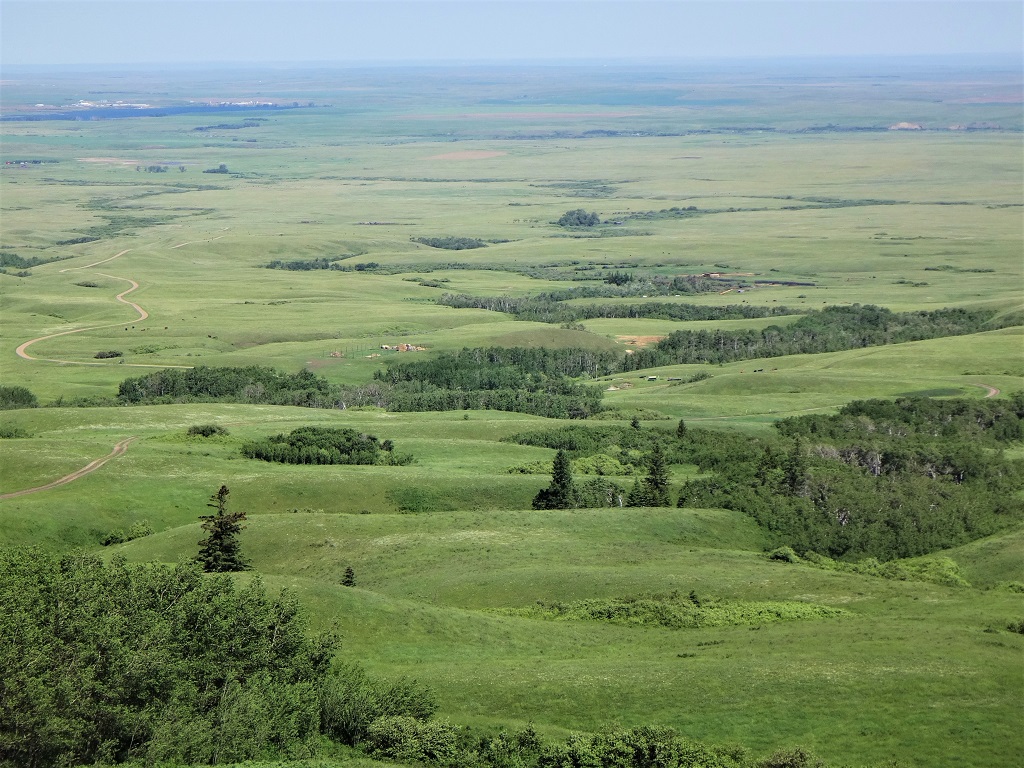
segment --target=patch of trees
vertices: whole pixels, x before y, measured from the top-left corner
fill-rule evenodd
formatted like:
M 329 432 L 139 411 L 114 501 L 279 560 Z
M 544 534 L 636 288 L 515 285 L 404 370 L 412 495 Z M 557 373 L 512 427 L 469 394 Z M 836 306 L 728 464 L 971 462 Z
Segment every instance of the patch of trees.
M 247 119 L 239 123 L 223 123 L 214 125 L 200 126 L 193 127 L 193 131 L 200 132 L 205 132 L 213 130 L 236 130 L 255 127 L 260 127 L 260 123 L 267 121 L 262 118 L 255 118 L 253 119 Z
M 778 436 L 757 437 L 689 428 L 682 424 L 673 432 L 604 425 L 598 427 L 578 425 L 511 436 L 506 440 L 563 451 L 566 457 L 621 456 L 640 449 L 646 455 L 647 477 L 637 480 L 625 500 L 628 506 L 663 505 L 668 488 L 666 466 L 679 463 L 694 464 L 706 475 L 686 482 L 678 495 L 678 507 L 729 508 L 752 516 L 770 535 L 774 546 L 788 546 L 802 558 L 810 553 L 847 561 L 873 558 L 883 562 L 928 554 L 989 535 L 1024 520 L 1024 502 L 1018 494 L 1024 481 L 1024 462 L 1006 457 L 998 449 L 1024 430 L 1024 395 L 1016 395 L 1007 402 L 909 399 L 852 403 L 835 416 L 802 417 L 779 422 Z M 542 500 L 567 497 L 564 469 Z M 662 458 L 656 458 L 659 445 L 664 447 Z
M 0 251 L 0 268 L 10 268 L 27 269 L 44 264 L 60 260 L 65 257 L 22 257 L 15 253 Z
M 396 411 L 437 411 L 479 409 L 507 410 L 556 418 L 584 418 L 601 410 L 602 389 L 577 383 L 571 377 L 603 370 L 617 358 L 612 353 L 578 349 L 556 349 L 495 348 L 470 350 L 440 356 L 435 359 L 396 364 L 376 374 L 376 379 L 365 385 L 337 386 L 305 369 L 292 375 L 263 366 L 179 369 L 165 369 L 122 381 L 117 401 L 126 404 L 148 404 L 194 402 L 244 402 L 324 408 L 371 406 Z
M 365 434 L 352 429 L 309 426 L 297 428 L 288 434 L 280 434 L 257 441 L 248 442 L 242 448 L 242 454 L 249 458 L 292 464 L 327 465 L 409 464 L 413 457 L 394 454 L 394 444 L 389 440 L 380 441 L 376 436 Z
M 486 247 L 487 244 L 482 240 L 474 238 L 451 236 L 446 236 L 442 237 L 417 237 L 411 238 L 412 241 L 426 245 L 433 248 L 448 250 L 457 250 L 476 249 Z
M 322 378 L 305 369 L 293 374 L 285 373 L 269 367 L 259 366 L 235 367 L 212 367 L 198 366 L 191 369 L 165 369 L 125 380 L 119 385 L 118 400 L 127 404 L 142 404 L 196 402 L 239 402 L 312 407 L 334 407 L 337 401 L 337 388 Z
M 587 211 L 583 209 L 576 209 L 565 212 L 557 221 L 558 226 L 570 228 L 592 227 L 600 224 L 600 219 L 597 213 Z
M 899 313 L 877 306 L 856 304 L 848 307 L 830 307 L 820 311 L 812 311 L 786 327 L 770 326 L 762 330 L 710 331 L 676 331 L 651 347 L 639 350 L 624 360 L 623 371 L 682 363 L 723 363 L 741 360 L 801 354 L 811 354 L 969 334 L 1004 327 L 994 310 L 971 310 L 956 308 Z
M 1005 399 L 986 398 L 979 400 L 957 399 L 946 400 L 908 397 L 886 400 L 878 399 L 852 402 L 844 406 L 833 416 L 809 415 L 789 418 L 775 423 L 779 432 L 790 437 L 802 436 L 811 439 L 851 442 L 876 438 L 904 438 L 916 436 L 997 444 L 1024 439 L 1021 429 L 1024 424 L 1024 392 L 1018 392 Z
M 348 257 L 344 255 L 332 257 L 323 257 L 305 260 L 273 260 L 264 266 L 269 269 L 275 269 L 295 271 L 334 270 L 345 271 L 336 263 Z
M 639 458 L 647 468 L 647 475 L 642 479 L 637 477 L 631 490 L 627 495 L 622 487 L 599 472 L 599 477 L 581 484 L 576 482 L 573 475 L 573 465 L 568 452 L 564 449 L 559 449 L 553 461 L 551 470 L 552 480 L 548 487 L 538 492 L 532 503 L 534 509 L 566 509 L 613 506 L 647 507 L 672 505 L 669 487 L 668 462 L 658 435 L 651 435 L 651 448 L 648 454 Z M 606 454 L 596 454 L 618 464 L 616 460 Z M 608 450 L 622 450 L 617 446 L 608 446 Z M 538 438 L 543 439 L 544 433 L 534 433 Z
M 811 552 L 838 559 L 853 560 L 871 556 L 881 561 L 923 555 L 986 536 L 1024 519 L 1024 504 L 1018 495 L 1024 475 L 1024 464 L 995 450 L 979 450 L 978 442 L 1008 440 L 1022 428 L 1019 396 L 1007 408 L 976 401 L 925 401 L 910 399 L 853 403 L 836 416 L 792 419 L 778 423 L 785 441 L 704 435 L 701 430 L 689 430 L 679 449 L 689 460 L 714 476 L 689 481 L 680 492 L 679 506 L 732 508 L 752 516 L 782 544 L 792 547 L 801 557 Z M 945 429 L 958 418 L 971 425 L 963 432 Z M 998 418 L 978 420 L 974 406 Z
M 241 589 L 227 576 L 203 577 L 198 565 L 183 563 L 174 568 L 152 565 L 130 565 L 118 557 L 108 564 L 93 556 L 51 556 L 33 550 L 0 553 L 0 664 L 2 759 L 10 764 L 35 767 L 137 761 L 211 764 L 288 753 L 311 754 L 317 749 L 320 715 L 317 693 L 327 676 L 334 643 L 328 638 L 307 636 L 307 623 L 292 595 L 269 598 L 259 580 Z
M 101 238 L 94 236 L 82 236 L 58 241 L 57 240 L 56 245 L 61 246 L 80 244 L 99 241 Z
M 202 171 L 203 173 L 212 174 L 226 174 L 231 173 L 226 165 L 227 164 L 221 164 L 216 168 L 207 169 Z
M 513 411 L 557 418 L 584 418 L 601 410 L 602 392 L 600 388 L 577 383 L 572 378 L 584 375 L 601 375 L 618 357 L 613 353 L 574 348 L 492 348 L 469 349 L 443 354 L 431 359 L 397 363 L 375 374 L 375 379 L 387 389 L 386 400 L 388 409 L 400 411 L 429 410 L 488 409 Z
M 10 386 L 0 385 L 0 410 L 7 410 L 38 407 L 38 400 L 34 393 L 22 386 Z
M 123 352 L 116 350 L 105 350 L 97 352 L 94 356 L 95 359 L 109 359 L 123 357 Z
M 540 294 L 535 297 L 477 297 L 465 295 L 445 294 L 438 298 L 437 303 L 455 308 L 475 308 L 512 314 L 518 320 L 553 323 L 579 322 L 583 320 L 603 318 L 646 318 L 685 321 L 764 318 L 796 314 L 800 311 L 782 307 L 760 307 L 749 305 L 706 306 L 679 303 L 647 302 L 640 304 L 565 304 L 567 300 L 577 298 L 594 298 L 593 293 L 609 293 L 602 288 L 580 287 L 563 291 Z M 665 294 L 673 291 L 672 285 L 678 282 L 687 286 L 692 290 L 675 290 L 675 292 L 705 292 L 700 287 L 701 278 L 673 278 L 664 289 Z M 613 294 L 618 288 L 610 286 Z

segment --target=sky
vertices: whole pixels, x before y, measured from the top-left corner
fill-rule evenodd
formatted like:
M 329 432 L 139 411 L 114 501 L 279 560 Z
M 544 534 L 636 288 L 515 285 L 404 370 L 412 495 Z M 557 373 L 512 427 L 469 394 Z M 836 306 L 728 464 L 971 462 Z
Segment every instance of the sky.
M 28 66 L 267 64 L 417 62 L 636 60 L 850 56 L 913 56 L 975 54 L 1023 56 L 1024 3 L 983 0 L 189 0 L 0 0 L 0 68 Z

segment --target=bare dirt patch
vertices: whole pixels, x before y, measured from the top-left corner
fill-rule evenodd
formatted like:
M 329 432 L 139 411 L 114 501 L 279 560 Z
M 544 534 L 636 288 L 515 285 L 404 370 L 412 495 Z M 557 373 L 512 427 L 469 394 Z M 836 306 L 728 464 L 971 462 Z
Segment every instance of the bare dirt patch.
M 666 337 L 659 335 L 643 335 L 639 336 L 629 335 L 621 335 L 616 337 L 618 342 L 627 344 L 639 348 L 645 347 L 651 344 L 656 343 Z
M 464 150 L 436 155 L 428 157 L 429 160 L 472 160 L 487 159 L 506 155 L 508 153 L 501 151 L 477 150 Z

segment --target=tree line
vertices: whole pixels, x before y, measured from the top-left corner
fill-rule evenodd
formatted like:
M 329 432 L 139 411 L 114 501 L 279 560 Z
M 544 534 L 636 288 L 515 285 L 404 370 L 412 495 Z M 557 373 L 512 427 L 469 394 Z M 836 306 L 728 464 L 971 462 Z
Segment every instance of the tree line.
M 198 367 L 191 369 L 164 369 L 124 380 L 119 387 L 118 402 L 125 404 L 149 404 L 195 402 L 235 402 L 289 405 L 319 408 L 378 407 L 393 411 L 436 411 L 488 409 L 526 413 L 554 418 L 585 418 L 602 410 L 603 390 L 574 381 L 573 377 L 606 369 L 615 358 L 615 354 L 579 349 L 557 349 L 496 348 L 471 350 L 390 366 L 365 385 L 335 385 L 305 369 L 292 375 L 267 367 Z
M 968 334 L 1004 327 L 1011 323 L 998 321 L 995 310 L 972 310 L 957 308 L 897 313 L 883 307 L 856 304 L 849 306 L 837 306 L 809 312 L 787 326 L 772 325 L 761 330 L 675 331 L 654 345 L 637 351 L 623 360 L 623 371 L 683 363 L 718 364 L 750 359 L 831 352 Z
M 438 299 L 437 303 L 456 308 L 475 308 L 501 312 L 512 315 L 519 320 L 552 323 L 563 323 L 602 318 L 646 318 L 685 321 L 753 319 L 799 314 L 799 310 L 782 307 L 767 308 L 750 305 L 705 306 L 691 304 L 660 302 L 647 302 L 640 304 L 565 304 L 566 298 L 594 298 L 590 296 L 575 296 L 589 291 L 570 290 L 544 293 L 534 297 L 477 297 L 465 295 L 445 294 Z M 696 289 L 687 292 L 704 292 Z M 599 293 L 609 293 L 599 289 Z

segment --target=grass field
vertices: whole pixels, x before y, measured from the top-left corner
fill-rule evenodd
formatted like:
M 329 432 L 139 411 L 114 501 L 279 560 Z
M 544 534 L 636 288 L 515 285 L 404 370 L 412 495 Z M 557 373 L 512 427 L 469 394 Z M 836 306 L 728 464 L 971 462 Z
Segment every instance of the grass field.
M 319 106 L 259 113 L 255 126 L 224 128 L 236 115 L 184 115 L 106 120 L 0 122 L 6 165 L 0 166 L 1 255 L 52 261 L 0 273 L 0 384 L 28 387 L 45 407 L 0 412 L 0 426 L 27 436 L 0 439 L 0 544 L 86 550 L 171 563 L 194 555 L 206 502 L 222 483 L 249 517 L 242 546 L 270 587 L 295 589 L 318 628 L 338 627 L 343 655 L 385 675 L 412 675 L 436 689 L 443 717 L 480 729 L 533 723 L 546 735 L 595 730 L 609 723 L 670 725 L 696 739 L 743 744 L 758 754 L 799 743 L 842 765 L 896 760 L 911 766 L 1012 766 L 1024 749 L 1019 725 L 1024 639 L 1005 626 L 1022 618 L 1020 595 L 1005 584 L 1024 581 L 1019 528 L 945 552 L 970 587 L 892 580 L 768 560 L 769 538 L 751 519 L 725 510 L 613 509 L 536 512 L 529 505 L 549 477 L 508 473 L 509 467 L 552 458 L 554 451 L 500 442 L 507 435 L 553 425 L 549 419 L 506 412 L 388 413 L 378 409 L 325 410 L 224 403 L 68 408 L 75 400 L 114 398 L 121 380 L 159 367 L 268 365 L 292 372 L 306 367 L 336 384 L 364 384 L 386 363 L 478 346 L 582 347 L 624 353 L 676 330 L 760 328 L 796 317 L 684 323 L 650 319 L 594 319 L 569 328 L 435 303 L 443 293 L 520 297 L 578 286 L 601 287 L 612 270 L 667 276 L 713 273 L 766 282 L 738 291 L 584 301 L 791 307 L 795 312 L 860 302 L 905 311 L 954 307 L 995 309 L 1008 318 L 1024 317 L 1020 100 L 972 103 L 976 88 L 1020 95 L 1020 73 L 989 70 L 880 83 L 829 69 L 830 90 L 781 70 L 765 76 L 775 89 L 748 75 L 665 72 L 653 87 L 648 70 L 607 73 L 569 69 L 560 74 L 371 71 L 277 74 L 265 83 L 266 94 Z M 833 411 L 853 399 L 915 395 L 984 398 L 1024 390 L 1023 326 L 897 345 L 715 365 L 677 365 L 600 378 L 607 407 L 646 414 L 641 428 L 674 430 L 676 422 L 763 435 L 782 416 Z M 842 617 L 686 630 L 527 618 L 510 612 L 543 602 L 606 599 L 674 591 L 737 601 L 788 601 L 842 608 Z M 305 425 L 348 427 L 377 435 L 416 457 L 410 466 L 291 466 L 244 459 L 241 443 Z M 166 103 L 247 94 L 248 80 L 222 73 L 182 79 L 149 73 L 118 86 Z M 72 101 L 109 84 L 103 76 L 39 75 L 4 84 L 5 115 L 56 87 Z M 138 439 L 97 470 L 51 490 L 13 496 L 80 470 L 130 436 Z M 553 222 L 576 207 L 597 212 L 604 223 L 587 231 L 564 230 Z M 449 236 L 484 239 L 487 247 L 457 251 L 430 247 L 412 239 Z M 268 262 L 330 259 L 348 271 L 267 269 Z M 101 539 L 142 521 L 155 533 L 106 549 Z M 189 426 L 224 425 L 226 437 L 189 437 Z M 408 354 L 380 349 L 400 342 L 426 348 Z M 672 466 L 675 488 L 697 470 Z M 358 575 L 355 589 L 339 585 L 348 566 Z M 903 121 L 923 123 L 922 131 L 887 130 Z

